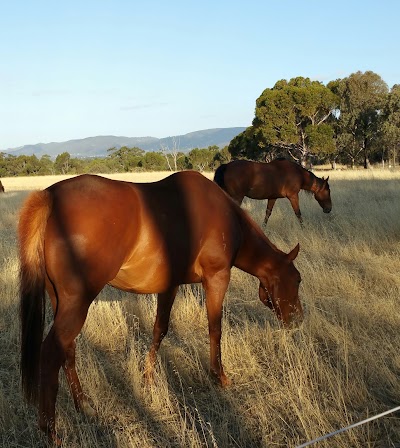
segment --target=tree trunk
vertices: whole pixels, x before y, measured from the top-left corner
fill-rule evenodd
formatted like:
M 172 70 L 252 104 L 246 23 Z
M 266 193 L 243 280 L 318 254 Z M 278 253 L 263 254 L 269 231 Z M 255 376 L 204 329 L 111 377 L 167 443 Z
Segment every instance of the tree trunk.
M 368 142 L 364 141 L 362 147 L 363 147 L 364 157 L 364 169 L 369 169 L 370 167 L 369 156 L 367 147 L 367 143 Z

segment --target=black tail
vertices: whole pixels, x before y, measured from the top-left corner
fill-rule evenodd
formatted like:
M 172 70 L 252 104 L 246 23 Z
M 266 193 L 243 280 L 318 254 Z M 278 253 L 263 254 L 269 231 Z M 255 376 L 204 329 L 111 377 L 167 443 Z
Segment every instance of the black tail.
M 225 190 L 225 187 L 224 176 L 227 166 L 227 164 L 221 164 L 216 170 L 215 172 L 214 179 L 213 179 L 215 183 Z

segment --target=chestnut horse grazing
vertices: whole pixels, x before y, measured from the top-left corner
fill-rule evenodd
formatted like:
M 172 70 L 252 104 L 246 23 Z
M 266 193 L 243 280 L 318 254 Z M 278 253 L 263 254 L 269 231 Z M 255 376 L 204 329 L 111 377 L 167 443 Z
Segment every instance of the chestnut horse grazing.
M 135 293 L 158 293 L 158 303 L 152 343 L 146 362 L 145 377 L 151 381 L 157 351 L 163 338 L 167 334 L 171 308 L 180 284 L 201 282 L 205 289 L 210 342 L 210 372 L 221 386 L 229 385 L 229 381 L 223 370 L 220 347 L 222 306 L 230 278 L 231 267 L 235 266 L 259 279 L 259 296 L 262 302 L 274 311 L 285 325 L 303 316 L 298 294 L 300 275 L 293 263 L 299 251 L 298 245 L 288 254 L 277 249 L 248 215 L 215 184 L 197 172 L 186 171 L 174 174 L 159 182 L 138 184 L 116 181 L 92 175 L 84 175 L 56 183 L 45 190 L 32 193 L 23 206 L 19 220 L 20 269 L 21 367 L 23 391 L 27 400 L 39 406 L 39 426 L 55 443 L 60 444 L 55 429 L 55 407 L 58 388 L 58 373 L 62 366 L 70 387 L 76 409 L 91 414 L 95 414 L 82 390 L 75 366 L 75 340 L 84 323 L 91 303 L 106 284 Z M 45 299 L 45 290 L 49 295 L 54 314 L 53 325 L 43 342 Z
M 215 172 L 214 181 L 222 188 L 240 205 L 245 196 L 254 199 L 268 199 L 264 222 L 266 225 L 275 203 L 278 198 L 288 198 L 296 215 L 301 223 L 302 219 L 299 204 L 298 194 L 300 190 L 306 190 L 312 192 L 315 198 L 325 213 L 329 213 L 332 208 L 328 179 L 319 178 L 298 164 L 285 159 L 277 159 L 269 163 L 263 163 L 244 160 L 236 160 L 220 166 Z

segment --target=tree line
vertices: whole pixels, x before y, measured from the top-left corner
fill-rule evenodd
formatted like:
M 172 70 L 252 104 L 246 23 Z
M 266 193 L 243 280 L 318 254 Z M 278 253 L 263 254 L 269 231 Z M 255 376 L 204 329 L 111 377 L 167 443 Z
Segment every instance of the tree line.
M 345 78 L 332 81 L 325 85 L 320 82 L 301 77 L 278 81 L 273 88 L 266 88 L 256 101 L 255 116 L 251 126 L 232 140 L 229 146 L 229 151 L 233 158 L 246 158 L 254 160 L 270 160 L 278 156 L 288 156 L 302 163 L 316 163 L 329 161 L 334 165 L 337 161 L 354 166 L 358 164 L 368 168 L 370 163 L 389 161 L 393 166 L 397 164 L 400 147 L 400 85 L 396 84 L 390 89 L 378 74 L 368 70 L 363 73 L 359 71 Z
M 58 155 L 53 161 L 49 155 L 38 157 L 34 155 L 30 156 L 22 155 L 17 156 L 4 153 L 0 153 L 0 177 L 26 176 L 33 175 L 70 174 L 95 173 L 110 173 L 140 171 L 156 171 L 169 170 L 174 171 L 188 169 L 193 169 L 198 171 L 211 170 L 230 159 L 227 147 L 220 149 L 216 146 L 210 146 L 206 148 L 195 148 L 186 153 L 176 150 L 169 151 L 164 148 L 159 151 L 147 152 L 137 147 L 125 147 L 118 148 L 109 148 L 107 157 L 83 158 L 74 158 L 67 152 Z
M 272 88 L 266 88 L 256 100 L 255 115 L 251 126 L 233 139 L 227 147 L 220 149 L 216 146 L 205 148 L 195 148 L 185 154 L 175 147 L 171 149 L 162 148 L 158 151 L 147 152 L 137 147 L 110 148 L 106 157 L 84 159 L 71 157 L 68 152 L 61 153 L 53 160 L 47 155 L 40 157 L 0 153 L 0 177 L 57 174 L 104 173 L 140 171 L 195 169 L 199 171 L 213 170 L 222 163 L 239 158 L 262 161 L 268 161 L 281 156 L 296 160 L 303 165 L 309 164 L 313 165 L 330 162 L 334 168 L 337 162 L 352 166 L 361 165 L 368 168 L 371 163 L 389 162 L 389 166 L 398 166 L 400 147 L 400 83 L 390 89 L 379 75 L 371 71 L 358 72 L 326 84 L 301 77 L 278 81 Z

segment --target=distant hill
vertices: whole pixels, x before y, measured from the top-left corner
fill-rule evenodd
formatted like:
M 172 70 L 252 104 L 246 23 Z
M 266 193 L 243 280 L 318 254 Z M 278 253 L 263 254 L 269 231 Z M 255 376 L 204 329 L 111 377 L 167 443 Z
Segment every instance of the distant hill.
M 210 129 L 192 132 L 184 135 L 172 136 L 159 139 L 154 137 L 136 137 L 102 136 L 90 137 L 82 139 L 71 140 L 64 142 L 41 143 L 26 145 L 16 148 L 5 149 L 1 151 L 14 155 L 35 155 L 39 157 L 46 154 L 55 157 L 59 154 L 66 152 L 70 153 L 72 157 L 85 157 L 106 156 L 109 148 L 114 147 L 119 148 L 123 146 L 134 147 L 138 147 L 146 151 L 157 151 L 162 148 L 171 149 L 178 149 L 179 151 L 186 152 L 194 148 L 204 148 L 215 145 L 219 147 L 225 147 L 237 135 L 246 129 L 245 127 L 233 127 L 231 128 L 220 128 Z

